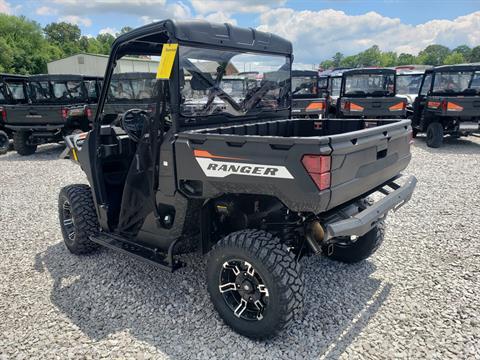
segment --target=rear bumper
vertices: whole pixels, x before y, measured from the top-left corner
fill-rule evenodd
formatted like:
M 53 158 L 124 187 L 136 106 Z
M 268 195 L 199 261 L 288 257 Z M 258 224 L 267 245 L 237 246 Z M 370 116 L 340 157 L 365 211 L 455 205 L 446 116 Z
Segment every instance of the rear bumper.
M 375 227 L 378 221 L 384 218 L 390 210 L 396 210 L 410 200 L 418 180 L 413 176 L 403 176 L 386 184 L 377 190 L 386 196 L 372 205 L 357 213 L 345 219 L 338 220 L 338 218 L 324 224 L 325 232 L 324 242 L 334 238 L 354 235 L 361 236 L 365 234 Z M 405 179 L 404 184 L 400 186 L 395 182 L 401 178 Z M 386 188 L 393 189 L 390 193 Z

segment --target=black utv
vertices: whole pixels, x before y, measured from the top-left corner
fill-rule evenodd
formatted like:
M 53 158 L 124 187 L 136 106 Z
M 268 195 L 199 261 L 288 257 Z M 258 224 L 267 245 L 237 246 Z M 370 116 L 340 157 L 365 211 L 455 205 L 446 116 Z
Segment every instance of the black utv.
M 425 72 L 420 90 L 411 110 L 409 116 L 412 120 L 412 125 L 415 135 L 420 132 L 426 132 L 426 142 L 429 147 L 437 148 L 442 145 L 444 135 L 450 135 L 455 137 L 466 136 L 474 134 L 480 135 L 480 65 L 454 65 L 450 66 L 441 66 Z
M 128 254 L 169 271 L 183 266 L 177 255 L 197 249 L 198 254 L 209 254 L 206 269 L 207 286 L 214 306 L 226 323 L 241 334 L 258 339 L 273 336 L 301 315 L 305 289 L 301 260 L 303 256 L 322 253 L 331 259 L 355 263 L 369 257 L 383 241 L 386 215 L 410 199 L 416 183 L 415 177 L 399 175 L 411 160 L 410 147 L 411 128 L 408 120 L 393 120 L 377 126 L 360 121 L 305 119 L 290 119 L 292 46 L 290 42 L 272 34 L 225 24 L 213 24 L 203 21 L 178 22 L 166 20 L 139 28 L 118 37 L 112 47 L 93 127 L 90 132 L 67 137 L 72 159 L 79 161 L 90 185 L 70 185 L 60 191 L 58 207 L 60 224 L 66 246 L 74 255 L 92 252 L 100 245 Z M 160 57 L 154 93 L 154 111 L 147 111 L 134 107 L 124 112 L 119 120 L 106 124 L 104 106 L 118 59 L 129 55 Z M 241 96 L 233 97 L 225 90 L 223 80 L 244 67 L 259 71 L 258 81 Z M 368 197 L 375 192 L 383 195 L 374 203 Z
M 0 74 L 0 155 L 7 153 L 10 147 L 10 139 L 12 139 L 13 133 L 10 129 L 6 127 L 7 117 L 7 112 L 6 108 L 8 105 L 15 106 L 28 103 L 28 99 L 26 93 L 26 76 L 7 74 Z
M 28 101 L 14 105 L 5 106 L 6 114 L 6 128 L 13 132 L 14 147 L 19 155 L 30 155 L 35 153 L 38 144 L 61 142 L 64 136 L 76 132 L 89 131 L 93 113 L 88 104 L 92 102 L 89 98 L 89 92 L 86 87 L 85 77 L 77 75 L 34 75 L 27 78 L 27 93 Z
M 301 70 L 294 70 L 292 73 L 292 117 L 299 118 L 304 118 L 321 119 L 325 117 L 326 105 L 326 101 L 325 94 L 319 86 L 319 76 L 317 71 Z
M 334 116 L 340 118 L 374 118 L 378 119 L 399 118 L 405 118 L 407 101 L 403 98 L 395 96 L 395 85 L 396 71 L 391 69 L 381 68 L 360 68 L 343 71 L 342 76 L 342 81 L 339 98 L 336 104 Z

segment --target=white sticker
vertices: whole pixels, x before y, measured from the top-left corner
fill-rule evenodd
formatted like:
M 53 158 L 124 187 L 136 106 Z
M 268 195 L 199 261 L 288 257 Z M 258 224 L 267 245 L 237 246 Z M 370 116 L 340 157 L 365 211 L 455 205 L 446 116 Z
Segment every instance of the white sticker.
M 294 178 L 285 166 L 281 166 L 257 164 L 221 161 L 217 161 L 209 158 L 195 157 L 198 163 L 207 177 L 223 178 L 230 175 L 236 175 L 251 176 L 275 178 L 290 179 Z

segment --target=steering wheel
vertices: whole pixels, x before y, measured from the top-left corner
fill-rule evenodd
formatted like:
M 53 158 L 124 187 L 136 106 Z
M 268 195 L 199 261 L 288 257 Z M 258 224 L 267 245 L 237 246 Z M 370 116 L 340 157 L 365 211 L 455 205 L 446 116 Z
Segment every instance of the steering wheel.
M 132 141 L 138 142 L 142 135 L 145 121 L 148 118 L 147 111 L 140 109 L 130 109 L 125 112 L 121 117 L 121 126 L 127 134 Z

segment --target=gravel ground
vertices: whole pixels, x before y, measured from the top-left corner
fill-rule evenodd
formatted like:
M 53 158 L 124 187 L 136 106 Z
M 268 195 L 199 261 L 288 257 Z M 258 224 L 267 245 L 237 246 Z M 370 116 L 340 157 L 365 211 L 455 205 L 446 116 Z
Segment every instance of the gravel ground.
M 86 180 L 78 166 L 66 160 L 56 160 L 62 148 L 56 146 L 43 146 L 34 157 L 22 157 L 12 152 L 0 159 L 0 358 L 119 358 L 200 359 L 227 358 L 231 359 L 416 358 L 480 358 L 480 140 L 473 138 L 449 141 L 442 149 L 427 149 L 424 139 L 418 138 L 413 149 L 413 159 L 408 171 L 418 177 L 419 182 L 413 200 L 388 219 L 387 237 L 381 249 L 369 260 L 357 265 L 344 265 L 319 257 L 305 259 L 307 291 L 305 320 L 269 342 L 253 342 L 229 330 L 214 311 L 205 288 L 204 261 L 188 256 L 189 266 L 173 274 L 167 273 L 108 250 L 102 250 L 92 256 L 78 257 L 68 253 L 62 241 L 57 218 L 57 196 L 61 186 Z

